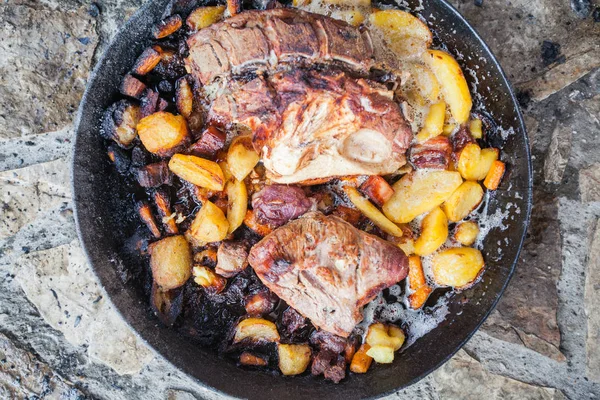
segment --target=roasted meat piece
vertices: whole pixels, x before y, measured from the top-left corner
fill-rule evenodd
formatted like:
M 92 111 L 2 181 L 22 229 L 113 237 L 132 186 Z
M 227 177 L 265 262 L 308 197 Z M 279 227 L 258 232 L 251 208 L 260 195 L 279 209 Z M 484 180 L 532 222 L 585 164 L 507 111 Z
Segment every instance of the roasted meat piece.
M 399 248 L 388 242 L 359 230 L 337 217 L 325 216 L 318 212 L 312 212 L 277 229 L 263 239 L 251 249 L 248 260 L 257 275 L 266 286 L 288 304 L 310 320 L 316 327 L 339 336 L 348 337 L 357 323 L 362 320 L 361 308 L 370 301 L 382 290 L 404 279 L 407 274 L 407 257 Z
M 448 138 L 440 135 L 434 138 L 430 139 L 423 143 L 412 145 L 410 152 L 410 160 L 416 169 L 425 169 L 429 168 L 434 169 L 447 169 L 449 164 L 452 153 L 452 146 Z
M 278 8 L 269 10 L 256 10 L 246 11 L 197 32 L 188 39 L 189 56 L 186 60 L 187 66 L 202 84 L 207 85 L 219 78 L 242 74 L 251 71 L 272 70 L 287 66 L 301 66 L 307 64 L 340 64 L 345 68 L 358 72 L 367 73 L 373 64 L 373 48 L 368 31 L 363 31 L 344 22 L 321 15 L 310 13 L 295 9 Z
M 306 196 L 302 189 L 294 186 L 278 185 L 268 185 L 252 196 L 252 206 L 257 218 L 259 222 L 275 227 L 283 225 L 289 221 L 303 214 L 309 210 L 313 204 Z
M 297 70 L 278 74 L 267 78 L 259 77 L 238 88 L 216 97 L 208 117 L 216 123 L 227 125 L 232 123 L 246 125 L 253 133 L 253 146 L 262 158 L 270 179 L 278 183 L 313 183 L 337 176 L 350 175 L 384 175 L 395 171 L 406 162 L 405 153 L 412 139 L 412 133 L 390 91 L 378 84 L 364 79 L 353 79 L 343 72 L 334 70 L 320 71 Z

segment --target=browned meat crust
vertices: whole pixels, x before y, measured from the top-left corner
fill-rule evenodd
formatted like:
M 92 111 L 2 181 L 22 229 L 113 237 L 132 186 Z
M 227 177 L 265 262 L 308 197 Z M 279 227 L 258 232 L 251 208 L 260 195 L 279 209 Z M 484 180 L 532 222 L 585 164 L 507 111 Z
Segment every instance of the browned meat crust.
M 388 242 L 359 230 L 337 217 L 326 216 L 317 212 L 312 212 L 277 229 L 254 246 L 250 252 L 248 261 L 262 282 L 271 290 L 319 328 L 343 337 L 348 337 L 358 322 L 362 320 L 361 307 L 370 301 L 382 290 L 404 279 L 407 274 L 407 257 L 399 248 Z

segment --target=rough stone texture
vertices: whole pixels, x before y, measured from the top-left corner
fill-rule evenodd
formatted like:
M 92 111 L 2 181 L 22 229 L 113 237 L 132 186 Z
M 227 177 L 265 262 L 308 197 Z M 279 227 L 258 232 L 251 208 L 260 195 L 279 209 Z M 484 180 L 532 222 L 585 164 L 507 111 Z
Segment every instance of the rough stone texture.
M 48 365 L 40 361 L 32 354 L 15 346 L 9 338 L 0 333 L 0 398 L 6 399 L 29 398 L 41 398 L 72 399 L 77 398 L 83 394 L 70 383 L 52 371 Z
M 0 138 L 13 138 L 29 134 L 57 130 L 72 121 L 83 92 L 98 38 L 95 29 L 95 20 L 84 7 L 64 9 L 54 9 L 35 1 L 11 1 L 0 4 L 0 65 Z
M 588 374 L 593 381 L 600 382 L 600 354 L 598 351 L 598 346 L 600 342 L 600 310 L 598 306 L 600 303 L 600 220 L 597 220 L 593 230 L 588 258 L 587 274 L 585 284 L 585 309 L 588 327 L 586 348 L 587 350 L 587 364 Z
M 7 372 L 0 356 L 0 390 L 17 390 L 21 397 L 57 398 L 67 390 L 72 399 L 81 396 L 103 399 L 221 399 L 176 370 L 159 355 L 151 353 L 122 322 L 103 295 L 76 245 L 68 174 L 73 112 L 81 95 L 90 65 L 96 62 L 121 23 L 139 6 L 142 0 L 43 0 L 38 2 L 19 0 L 0 3 L 0 195 L 3 206 L 0 210 L 0 333 L 0 351 L 22 361 L 22 367 Z M 570 2 L 559 0 L 485 0 L 480 8 L 471 0 L 452 1 L 488 42 L 519 91 L 531 140 L 535 182 L 534 210 L 531 228 L 517 273 L 495 312 L 484 326 L 451 361 L 434 374 L 389 398 L 450 399 L 454 398 L 583 399 L 600 397 L 599 358 L 596 348 L 600 328 L 598 313 L 599 258 L 600 74 L 598 52 L 600 25 L 580 10 L 575 12 Z

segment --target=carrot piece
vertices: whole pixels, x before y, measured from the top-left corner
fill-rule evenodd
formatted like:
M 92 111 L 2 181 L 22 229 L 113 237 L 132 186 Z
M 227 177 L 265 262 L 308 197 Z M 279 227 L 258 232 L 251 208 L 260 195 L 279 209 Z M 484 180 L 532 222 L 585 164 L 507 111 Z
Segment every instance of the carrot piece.
M 505 172 L 505 162 L 495 160 L 493 163 L 483 183 L 486 188 L 490 190 L 496 190 L 498 187 Z
M 365 343 L 360 348 L 354 355 L 351 362 L 350 367 L 350 371 L 357 373 L 366 373 L 370 366 L 373 360 L 374 359 L 366 354 L 370 347 L 369 345 Z
M 416 309 L 422 307 L 432 290 L 427 283 L 425 277 L 422 266 L 420 256 L 409 256 L 409 283 L 410 289 L 414 292 L 409 295 L 409 301 L 411 308 Z
M 376 175 L 371 175 L 359 188 L 359 190 L 368 197 L 380 207 L 391 198 L 394 192 L 393 188 L 389 185 L 385 179 L 380 176 Z

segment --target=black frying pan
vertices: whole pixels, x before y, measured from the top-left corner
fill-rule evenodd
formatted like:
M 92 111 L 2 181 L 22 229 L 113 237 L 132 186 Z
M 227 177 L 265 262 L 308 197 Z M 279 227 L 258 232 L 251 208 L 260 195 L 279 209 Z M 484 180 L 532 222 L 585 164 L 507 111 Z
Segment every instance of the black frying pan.
M 502 185 L 490 201 L 488 212 L 508 210 L 504 231 L 492 230 L 487 237 L 484 251 L 487 267 L 482 281 L 473 288 L 453 296 L 450 303 L 450 312 L 445 321 L 402 353 L 392 365 L 372 367 L 367 374 L 352 374 L 337 385 L 310 376 L 289 378 L 257 371 L 242 370 L 231 362 L 218 357 L 209 349 L 202 348 L 179 336 L 176 331 L 161 326 L 149 310 L 147 299 L 134 279 L 128 279 L 128 272 L 140 267 L 140 259 L 128 255 L 123 249 L 123 243 L 140 223 L 132 205 L 130 191 L 107 159 L 105 142 L 99 134 L 99 124 L 104 109 L 118 99 L 118 86 L 122 77 L 132 66 L 138 54 L 148 45 L 151 29 L 160 19 L 169 0 L 150 0 L 122 28 L 92 73 L 78 113 L 72 175 L 76 219 L 79 236 L 89 260 L 114 305 L 132 327 L 146 342 L 178 368 L 204 385 L 227 394 L 244 398 L 278 399 L 287 398 L 354 398 L 377 397 L 388 394 L 417 381 L 438 367 L 455 353 L 481 325 L 501 296 L 513 273 L 528 225 L 531 207 L 532 176 L 528 141 L 520 111 L 513 92 L 497 61 L 481 38 L 456 10 L 443 0 L 425 0 L 420 12 L 429 22 L 439 46 L 441 40 L 452 54 L 460 56 L 461 67 L 474 71 L 479 83 L 476 87 L 475 110 L 485 110 L 500 126 L 513 131 L 509 134 L 497 132 L 488 138 L 491 145 L 502 148 L 502 159 L 509 165 Z M 473 91 L 475 79 L 471 74 L 466 74 Z M 420 1 L 408 0 L 413 11 Z

